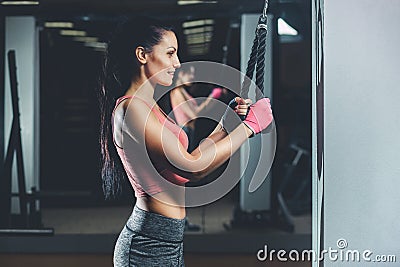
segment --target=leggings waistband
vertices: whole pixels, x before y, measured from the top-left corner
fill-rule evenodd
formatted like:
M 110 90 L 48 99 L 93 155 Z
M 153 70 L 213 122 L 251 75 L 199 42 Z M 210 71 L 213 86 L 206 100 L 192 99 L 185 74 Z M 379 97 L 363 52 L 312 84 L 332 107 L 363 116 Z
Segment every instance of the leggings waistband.
M 185 219 L 179 219 L 171 218 L 155 213 L 147 211 L 141 209 L 135 205 L 132 213 L 128 220 L 126 225 L 130 230 L 149 237 L 160 240 L 165 241 L 179 242 L 183 242 L 184 231 L 185 223 Z

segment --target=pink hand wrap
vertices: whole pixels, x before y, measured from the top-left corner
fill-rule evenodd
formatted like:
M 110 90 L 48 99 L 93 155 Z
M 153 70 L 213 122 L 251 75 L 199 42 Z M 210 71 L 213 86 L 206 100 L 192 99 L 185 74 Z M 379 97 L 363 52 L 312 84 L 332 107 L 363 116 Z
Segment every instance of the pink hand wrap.
M 219 99 L 222 95 L 223 93 L 223 89 L 221 88 L 214 88 L 211 93 L 210 96 L 215 99 Z
M 255 135 L 266 129 L 269 126 L 273 119 L 272 111 L 270 103 L 270 100 L 267 98 L 263 98 L 259 100 L 254 104 L 252 106 L 251 104 L 248 114 L 246 118 L 243 122 L 253 133 L 253 135 Z

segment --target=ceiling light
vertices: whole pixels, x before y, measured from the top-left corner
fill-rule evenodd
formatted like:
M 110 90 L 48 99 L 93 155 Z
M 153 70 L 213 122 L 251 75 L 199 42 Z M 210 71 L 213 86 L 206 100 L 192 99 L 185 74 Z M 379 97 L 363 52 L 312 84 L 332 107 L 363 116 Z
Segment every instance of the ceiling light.
M 177 3 L 179 5 L 183 5 L 200 4 L 215 4 L 218 2 L 216 1 L 210 1 L 194 0 L 178 0 Z
M 85 46 L 99 49 L 106 49 L 107 47 L 107 43 L 101 42 L 88 42 L 84 44 Z
M 182 32 L 186 35 L 195 34 L 197 33 L 210 32 L 214 31 L 213 30 L 213 26 L 202 26 L 204 27 L 200 27 L 194 28 L 186 29 Z
M 202 37 L 203 38 L 209 38 L 211 39 L 213 35 L 213 33 L 211 32 L 204 32 L 206 33 L 201 33 L 191 34 L 186 36 L 187 39 L 196 38 Z
M 106 52 L 106 49 L 100 48 L 94 48 L 93 51 L 104 53 Z
M 1 4 L 4 5 L 39 5 L 39 1 L 2 1 Z
M 209 42 L 211 42 L 203 38 L 194 38 L 192 39 L 187 40 L 187 42 L 185 42 L 189 45 L 194 44 L 201 44 Z
M 203 49 L 209 47 L 209 44 L 205 43 L 201 44 L 196 44 L 188 46 L 189 49 Z
M 205 19 L 201 20 L 197 20 L 184 22 L 182 25 L 183 28 L 197 27 L 200 26 L 208 25 L 212 25 L 214 24 L 214 20 L 212 19 Z
M 60 33 L 61 35 L 66 36 L 86 36 L 86 32 L 85 31 L 73 30 L 61 30 Z
M 294 36 L 298 35 L 298 31 L 296 30 L 291 26 L 284 20 L 282 18 L 278 18 L 278 34 L 281 35 L 289 35 Z
M 198 44 L 188 45 L 187 48 L 189 53 L 193 55 L 195 54 L 200 55 L 200 54 L 204 54 L 208 53 L 210 45 L 208 43 L 204 43 L 202 44 Z
M 187 36 L 186 41 L 187 44 L 195 44 L 206 43 L 211 42 L 212 38 L 212 34 L 210 33 L 208 34 L 201 34 L 191 35 Z
M 210 48 L 202 46 L 204 47 L 188 47 L 188 53 L 193 56 L 196 55 L 204 55 L 208 53 Z
M 96 37 L 84 37 L 78 36 L 80 37 L 74 37 L 73 39 L 74 41 L 83 42 L 98 42 L 99 39 Z
M 74 26 L 75 25 L 71 22 L 45 22 L 44 27 L 49 28 L 73 28 Z

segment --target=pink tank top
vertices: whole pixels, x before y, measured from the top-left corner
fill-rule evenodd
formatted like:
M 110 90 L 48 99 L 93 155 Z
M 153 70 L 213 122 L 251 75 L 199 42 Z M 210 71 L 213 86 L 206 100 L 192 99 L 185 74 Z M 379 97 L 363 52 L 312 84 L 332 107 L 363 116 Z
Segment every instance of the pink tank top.
M 189 180 L 167 169 L 163 168 L 159 162 L 153 160 L 154 168 L 149 168 L 146 163 L 145 166 L 139 166 L 142 164 L 138 164 L 143 156 L 142 153 L 130 153 L 128 158 L 123 148 L 118 146 L 113 138 L 116 149 L 121 160 L 130 182 L 135 192 L 135 197 L 151 196 L 166 190 L 160 185 L 159 176 L 160 175 L 165 179 L 170 182 L 181 186 L 188 182 Z M 156 116 L 160 122 L 162 124 L 170 130 L 178 139 L 186 150 L 188 147 L 188 138 L 185 132 L 171 119 L 164 113 L 140 98 L 135 98 L 142 100 L 151 110 Z M 114 113 L 117 107 L 121 102 L 135 96 L 123 96 L 117 99 L 115 107 L 112 114 L 112 125 L 114 125 Z

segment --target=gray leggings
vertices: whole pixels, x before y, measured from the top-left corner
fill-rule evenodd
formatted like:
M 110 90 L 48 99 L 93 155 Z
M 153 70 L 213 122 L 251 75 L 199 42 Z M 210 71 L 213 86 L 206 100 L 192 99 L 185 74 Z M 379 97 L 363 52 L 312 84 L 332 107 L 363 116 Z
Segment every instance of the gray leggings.
M 183 252 L 183 237 L 184 233 L 185 219 L 178 219 L 170 218 L 154 213 L 143 210 L 135 206 L 132 213 L 117 240 L 114 251 L 114 267 L 131 267 L 136 266 L 140 267 L 163 266 L 184 267 Z

